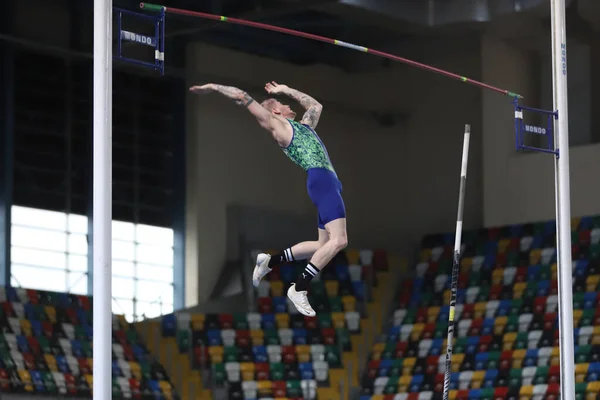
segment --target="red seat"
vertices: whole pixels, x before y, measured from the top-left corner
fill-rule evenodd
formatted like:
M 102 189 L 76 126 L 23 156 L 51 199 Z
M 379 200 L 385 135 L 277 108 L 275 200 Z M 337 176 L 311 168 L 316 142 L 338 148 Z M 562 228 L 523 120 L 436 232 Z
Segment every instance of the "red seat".
M 579 244 L 585 246 L 589 246 L 591 241 L 591 231 L 589 230 L 584 230 L 579 233 Z
M 41 323 L 42 325 L 43 334 L 47 337 L 49 338 L 53 338 L 54 336 L 54 329 L 52 323 L 48 321 L 45 321 Z
M 548 331 L 553 330 L 558 317 L 557 313 L 556 312 L 552 313 L 545 314 L 544 319 L 544 330 Z
M 474 304 L 465 304 L 463 308 L 463 313 L 462 311 L 461 319 L 469 319 L 473 318 L 474 310 Z
M 497 253 L 495 264 L 498 266 L 503 266 L 503 267 L 507 265 L 507 260 L 506 253 L 499 253 L 498 255 Z
M 39 304 L 39 299 L 37 290 L 30 289 L 26 289 L 26 291 L 29 301 L 29 303 L 36 305 Z
M 10 390 L 10 378 L 6 370 L 2 369 L 0 369 L 0 389 L 5 392 L 9 392 Z
M 131 346 L 127 344 L 123 345 L 122 346 L 122 347 L 124 351 L 124 355 L 126 360 L 131 362 L 132 361 L 136 361 L 135 356 L 133 350 Z
M 560 366 L 558 365 L 553 365 L 555 366 L 550 366 L 548 374 L 548 383 L 547 394 L 553 393 L 550 390 L 550 386 L 555 384 L 559 389 L 558 394 L 560 391 L 559 383 L 560 381 Z
M 10 302 L 3 302 L 2 305 L 3 311 L 4 309 L 4 314 L 8 317 L 16 317 L 15 313 Z
M 395 357 L 398 358 L 403 358 L 408 349 L 408 342 L 397 342 L 396 346 Z
M 494 399 L 497 400 L 504 400 L 508 394 L 509 388 L 507 387 L 497 387 L 494 391 Z
M 370 360 L 368 364 L 367 375 L 370 379 L 374 379 L 378 376 L 378 372 L 380 363 L 380 360 Z
M 520 239 L 518 238 L 512 238 L 510 241 L 510 242 L 507 249 L 509 250 L 513 250 L 518 251 L 520 247 Z
M 68 393 L 74 395 L 77 393 L 77 386 L 76 381 L 73 375 L 69 373 L 64 373 L 65 381 Z
M 334 328 L 323 328 L 321 331 L 325 345 L 334 345 L 336 342 L 336 332 Z
M 430 376 L 434 374 L 436 374 L 438 366 L 439 356 L 428 356 L 426 359 L 427 368 L 426 369 L 426 375 Z
M 286 382 L 284 381 L 274 381 L 272 384 L 273 394 L 275 398 L 285 398 L 287 393 Z
M 388 394 L 384 396 L 384 400 L 394 400 L 395 396 L 395 394 Z
M 417 309 L 416 319 L 416 323 L 422 323 L 426 322 L 427 316 L 427 309 L 422 307 Z
M 457 391 L 456 400 L 468 400 L 469 394 L 469 390 L 459 390 Z
M 273 310 L 272 299 L 268 297 L 260 297 L 258 301 L 259 303 L 259 312 L 264 314 L 269 313 L 273 313 Z
M 548 383 L 547 389 L 546 391 L 546 395 L 556 395 L 560 394 L 560 384 L 558 383 Z M 552 366 L 551 369 L 553 368 Z
M 436 325 L 432 323 L 427 323 L 429 324 L 426 324 L 423 330 L 422 337 L 424 339 L 431 339 L 433 336 L 435 331 Z
M 140 399 L 142 396 L 141 390 L 141 386 L 139 381 L 133 378 L 129 378 L 129 382 L 131 393 L 133 398 Z
M 439 373 L 435 375 L 434 387 L 434 391 L 437 392 L 442 392 L 444 387 L 444 384 L 445 376 L 443 373 Z
M 38 338 L 32 337 L 28 337 L 27 339 L 29 347 L 33 355 L 37 355 L 41 354 L 41 348 L 37 339 Z
M 375 250 L 373 254 L 373 265 L 376 270 L 388 270 L 388 259 L 386 250 L 378 249 L 380 250 Z
M 316 319 L 318 318 L 305 316 L 304 318 L 304 322 L 305 328 L 309 330 L 313 330 L 318 329 L 318 320 Z
M 283 362 L 288 364 L 292 364 L 296 362 L 296 356 L 295 347 L 293 346 L 282 346 L 282 356 Z
M 499 239 L 500 235 L 500 228 L 489 228 L 487 231 L 488 240 L 489 239 L 492 241 L 496 241 Z
M 524 266 L 522 266 L 518 268 L 516 273 L 514 282 L 516 283 L 519 282 L 526 282 L 527 280 L 528 267 Z
M 78 364 L 80 371 L 81 374 L 83 375 L 92 374 L 92 369 L 88 362 L 87 358 L 79 358 L 78 360 Z
M 90 311 L 92 307 L 91 308 L 90 298 L 87 296 L 82 295 L 78 295 L 77 297 L 79 306 L 84 310 L 86 311 Z
M 469 274 L 465 273 L 461 274 L 460 273 L 458 280 L 458 288 L 461 289 L 467 289 L 469 284 Z
M 478 352 L 484 353 L 483 352 L 488 352 L 489 347 L 493 340 L 493 338 L 491 335 L 488 335 L 480 337 L 480 341 L 478 347 Z
M 270 374 L 270 367 L 268 363 L 256 363 L 255 366 L 256 380 L 260 381 L 269 380 Z
M 233 315 L 231 314 L 219 314 L 219 322 L 221 329 L 232 329 L 233 327 Z
M 546 304 L 547 300 L 547 296 L 539 296 L 535 298 L 534 303 L 534 313 L 537 314 L 543 314 L 545 311 Z
M 479 336 L 483 325 L 483 319 L 481 318 L 476 318 L 478 319 L 473 319 L 470 327 L 468 332 L 469 336 Z
M 419 398 L 419 394 L 421 394 L 417 392 L 415 393 L 409 393 L 408 398 L 406 399 L 411 400 L 418 400 Z M 393 396 L 395 396 L 394 394 Z
M 71 324 L 75 325 L 79 325 L 80 324 L 78 319 L 77 316 L 76 310 L 73 308 L 67 308 L 66 310 L 66 314 Z
M 32 354 L 26 353 L 24 353 L 22 354 L 25 366 L 27 370 L 32 371 L 36 370 L 36 364 L 35 359 Z
M 490 295 L 490 300 L 499 300 L 502 293 L 503 288 L 502 285 L 498 284 L 494 285 L 491 286 L 490 291 L 489 297 Z
M 237 346 L 242 347 L 246 347 L 250 346 L 251 339 L 249 330 L 239 330 L 237 331 L 236 332 L 236 342 Z
M 200 347 L 200 346 L 194 348 L 194 355 L 195 365 L 200 366 L 204 365 L 208 365 L 210 359 L 209 356 L 209 347 L 207 346 Z

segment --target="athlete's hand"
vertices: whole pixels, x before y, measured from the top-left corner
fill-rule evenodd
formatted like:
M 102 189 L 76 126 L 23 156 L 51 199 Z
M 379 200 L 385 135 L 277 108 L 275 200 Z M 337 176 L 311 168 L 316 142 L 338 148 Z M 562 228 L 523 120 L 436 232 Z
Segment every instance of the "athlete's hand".
M 216 85 L 211 83 L 207 84 L 198 86 L 194 86 L 190 87 L 189 91 L 194 93 L 203 94 L 211 92 L 216 90 Z
M 285 92 L 285 91 L 290 88 L 286 85 L 280 84 L 278 84 L 275 81 L 269 82 L 265 84 L 265 90 L 270 94 L 276 94 Z

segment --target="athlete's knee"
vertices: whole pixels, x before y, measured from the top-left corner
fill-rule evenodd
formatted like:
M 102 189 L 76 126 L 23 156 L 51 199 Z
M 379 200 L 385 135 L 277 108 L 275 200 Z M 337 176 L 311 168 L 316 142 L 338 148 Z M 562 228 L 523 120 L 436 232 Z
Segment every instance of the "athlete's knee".
M 347 247 L 348 243 L 347 234 L 344 232 L 331 237 L 329 241 L 337 253 L 343 250 Z

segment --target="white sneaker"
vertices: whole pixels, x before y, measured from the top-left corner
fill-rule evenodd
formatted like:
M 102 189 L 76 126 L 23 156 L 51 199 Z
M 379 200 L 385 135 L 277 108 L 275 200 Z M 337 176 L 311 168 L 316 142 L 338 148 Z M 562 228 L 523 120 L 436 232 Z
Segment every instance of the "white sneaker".
M 253 273 L 253 286 L 258 287 L 262 278 L 268 274 L 272 269 L 268 265 L 271 258 L 269 254 L 264 253 L 260 253 L 257 257 L 256 264 Z
M 307 291 L 296 291 L 295 287 L 295 283 L 292 283 L 287 293 L 288 298 L 292 301 L 295 306 L 300 313 L 306 316 L 313 317 L 317 314 L 316 313 L 309 303 L 307 296 Z

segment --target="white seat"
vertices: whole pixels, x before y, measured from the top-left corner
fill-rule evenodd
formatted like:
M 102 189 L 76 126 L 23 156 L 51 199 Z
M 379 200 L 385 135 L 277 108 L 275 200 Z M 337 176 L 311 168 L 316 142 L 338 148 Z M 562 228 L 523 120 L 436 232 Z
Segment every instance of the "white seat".
M 254 330 L 260 330 L 261 328 L 261 322 L 262 316 L 258 313 L 248 313 L 247 316 L 247 320 L 249 325 L 249 329 Z
M 528 349 L 536 349 L 538 348 L 538 344 L 542 336 L 543 332 L 540 330 L 536 330 L 528 333 Z
M 228 380 L 228 381 L 233 382 L 239 382 L 241 379 L 241 372 L 240 364 L 237 362 L 227 362 L 225 365 L 226 372 Z
M 308 400 L 312 400 L 316 398 L 317 394 L 317 382 L 314 380 L 302 380 L 301 382 L 301 386 L 303 393 L 304 399 Z
M 468 333 L 468 331 L 472 323 L 472 319 L 466 319 L 464 320 L 460 320 L 458 323 L 458 337 L 466 337 Z
M 327 381 L 328 377 L 328 372 L 329 366 L 327 362 L 323 361 L 317 361 L 313 362 L 313 367 L 315 374 L 316 380 L 322 382 Z
M 546 304 L 546 313 L 552 313 L 557 312 L 558 304 L 558 296 L 556 295 L 551 295 L 547 297 Z
M 464 371 L 459 374 L 459 390 L 463 390 L 468 389 L 472 380 L 473 372 L 474 371 Z
M 408 393 L 399 393 L 394 396 L 394 400 L 407 400 L 408 398 Z
M 12 318 L 8 318 L 9 325 L 11 329 L 14 334 L 19 335 L 22 333 L 20 321 L 18 318 L 14 318 L 10 317 Z
M 505 286 L 514 284 L 513 283 L 516 275 L 517 269 L 517 268 L 513 266 L 508 267 L 504 268 L 503 275 L 503 283 Z
M 350 332 L 356 332 L 360 331 L 360 313 L 355 311 L 345 312 L 345 318 L 347 327 Z
M 258 297 L 270 297 L 270 286 L 271 286 L 269 281 L 263 279 L 259 284 L 258 288 L 257 289 L 258 293 Z
M 494 318 L 495 316 L 500 303 L 498 300 L 491 300 L 486 303 L 486 318 Z
M 544 367 L 549 365 L 549 362 L 553 349 L 552 347 L 543 347 L 539 349 L 538 354 L 538 361 L 537 366 L 540 367 Z
M 535 376 L 537 368 L 538 367 L 527 367 L 523 368 L 522 373 L 522 384 L 523 386 L 527 386 L 531 385 Z
M 525 314 L 521 314 L 518 319 L 519 328 L 519 332 L 527 332 L 529 331 L 529 327 L 533 318 L 533 314 L 529 313 Z
M 447 284 L 449 276 L 446 274 L 443 274 L 436 276 L 434 283 L 434 291 L 437 293 L 442 292 L 445 288 Z
M 591 244 L 598 244 L 600 241 L 600 228 L 593 228 L 591 232 Z
M 413 329 L 413 324 L 405 324 L 407 325 L 402 325 L 400 328 L 400 340 L 403 341 L 407 341 L 411 334 Z
M 383 394 L 384 389 L 388 382 L 389 378 L 385 376 L 380 376 L 375 379 L 374 386 L 374 394 Z
M 310 346 L 311 358 L 314 361 L 324 361 L 325 359 L 325 346 L 322 344 L 314 344 Z
M 371 266 L 373 262 L 373 251 L 369 249 L 362 249 L 364 250 L 360 250 L 359 255 L 360 253 L 360 261 L 363 266 Z
M 471 266 L 472 271 L 477 272 L 479 272 L 480 271 L 482 266 L 485 259 L 484 256 L 480 256 L 482 255 L 473 257 L 472 262 L 472 268 Z
M 444 247 L 440 246 L 436 246 L 438 247 L 432 248 L 432 261 L 437 262 L 438 262 L 444 251 Z
M 429 264 L 426 262 L 422 262 L 416 265 L 416 276 L 419 277 L 424 277 L 429 267 Z
M 182 314 L 178 314 L 176 318 L 177 322 L 177 326 L 179 330 L 189 330 L 191 326 L 191 315 L 188 313 L 180 313 Z
M 278 333 L 280 340 L 281 345 L 285 346 L 292 345 L 293 343 L 293 330 L 289 329 L 279 329 Z
M 556 250 L 552 247 L 547 247 L 549 248 L 545 248 L 542 250 L 541 259 L 541 264 L 545 265 L 550 264 L 553 260 Z
M 20 303 L 12 303 L 12 307 L 18 319 L 26 319 L 25 316 L 24 305 Z
M 480 290 L 480 287 L 476 286 L 474 287 L 469 287 L 466 291 L 466 303 L 470 304 L 475 303 L 475 299 L 476 300 Z
M 418 399 L 421 400 L 431 400 L 433 397 L 433 392 L 431 391 L 422 391 L 424 392 L 420 392 Z
M 221 336 L 223 343 L 224 346 L 234 346 L 235 344 L 236 333 L 235 330 L 231 329 L 225 329 L 221 331 Z
M 75 330 L 73 325 L 68 323 L 63 323 L 62 325 L 62 329 L 65 334 L 69 340 L 74 340 L 75 338 Z
M 432 339 L 424 339 L 419 342 L 418 358 L 423 358 L 427 357 L 432 346 Z
M 7 300 L 5 287 L 0 287 L 0 302 L 6 302 L 6 300 Z
M 522 237 L 520 241 L 520 250 L 521 252 L 525 252 L 529 251 L 534 240 L 532 236 L 525 236 L 527 237 Z
M 363 269 L 361 265 L 350 265 L 349 268 L 349 272 L 350 278 L 352 282 L 357 282 L 362 280 L 362 269 Z
M 393 318 L 393 324 L 394 326 L 398 326 L 401 325 L 407 313 L 407 310 L 405 309 L 398 309 L 394 311 Z
M 282 350 L 280 345 L 268 345 L 267 348 L 267 352 L 269 360 L 269 362 L 274 363 L 281 362 L 282 356 L 281 357 Z

